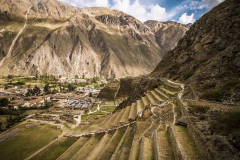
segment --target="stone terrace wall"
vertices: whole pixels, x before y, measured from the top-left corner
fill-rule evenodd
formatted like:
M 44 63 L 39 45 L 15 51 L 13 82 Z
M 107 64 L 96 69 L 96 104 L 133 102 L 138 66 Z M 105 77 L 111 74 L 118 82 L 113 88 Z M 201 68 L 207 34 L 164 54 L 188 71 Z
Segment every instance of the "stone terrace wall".
M 156 160 L 160 160 L 160 152 L 159 145 L 158 136 L 157 129 L 154 133 L 153 139 L 154 151 L 154 159 Z

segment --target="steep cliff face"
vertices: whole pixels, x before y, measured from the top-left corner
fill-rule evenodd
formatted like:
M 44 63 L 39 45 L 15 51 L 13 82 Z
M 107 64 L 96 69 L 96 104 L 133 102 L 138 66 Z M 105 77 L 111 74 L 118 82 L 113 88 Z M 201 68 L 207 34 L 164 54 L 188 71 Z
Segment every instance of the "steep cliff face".
M 150 20 L 148 21 L 146 21 L 145 24 L 150 27 L 152 31 L 155 35 L 156 36 L 156 40 L 160 47 L 163 49 L 164 53 L 166 53 L 176 47 L 178 42 L 185 34 L 191 26 L 193 24 L 188 24 L 186 25 L 171 21 L 163 22 L 162 22 Z
M 88 77 L 100 76 L 103 77 L 115 77 L 136 76 L 149 73 L 159 62 L 163 54 L 163 51 L 156 42 L 155 37 L 150 28 L 134 18 L 122 12 L 105 8 L 85 8 L 81 9 L 53 0 L 30 0 L 8 1 L 4 0 L 0 2 L 0 19 L 1 23 L 0 28 L 0 74 L 30 75 L 41 74 L 57 75 L 72 76 L 76 75 Z
M 185 98 L 192 98 L 223 102 L 229 104 L 240 104 L 240 59 L 240 34 L 239 30 L 240 24 L 240 3 L 236 0 L 228 0 L 213 9 L 196 22 L 179 42 L 176 48 L 166 54 L 166 55 L 151 74 L 154 77 L 167 77 L 176 80 L 182 81 L 186 83 Z

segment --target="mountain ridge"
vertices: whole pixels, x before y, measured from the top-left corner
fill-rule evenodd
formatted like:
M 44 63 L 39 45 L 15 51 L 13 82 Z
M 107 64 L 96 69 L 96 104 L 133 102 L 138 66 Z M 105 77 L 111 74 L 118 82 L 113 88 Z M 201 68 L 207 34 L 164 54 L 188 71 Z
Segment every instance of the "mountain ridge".
M 40 0 L 37 1 L 30 0 L 26 1 L 1 1 L 0 14 L 1 20 L 5 25 L 0 25 L 0 61 L 6 56 L 14 39 L 24 25 L 26 13 L 29 7 L 31 7 L 28 17 L 28 22 L 26 27 L 17 39 L 12 50 L 10 57 L 5 59 L 0 68 L 0 74 L 31 75 L 42 74 L 70 76 L 91 77 L 110 77 L 117 78 L 129 76 L 137 76 L 150 73 L 159 62 L 165 53 L 163 48 L 159 46 L 155 39 L 155 35 L 148 26 L 131 16 L 119 11 L 106 8 L 76 8 L 58 1 Z
M 157 77 L 161 76 L 186 83 L 186 91 L 184 95 L 187 98 L 194 99 L 195 95 L 199 99 L 218 101 L 228 104 L 239 104 L 240 100 L 239 93 L 240 82 L 239 84 L 240 67 L 239 42 L 240 38 L 239 31 L 239 27 L 240 23 L 239 18 L 239 3 L 235 0 L 228 0 L 212 9 L 212 10 L 204 15 L 201 19 L 194 23 L 192 27 L 178 43 L 175 49 L 167 53 L 155 69 L 150 75 L 153 77 Z

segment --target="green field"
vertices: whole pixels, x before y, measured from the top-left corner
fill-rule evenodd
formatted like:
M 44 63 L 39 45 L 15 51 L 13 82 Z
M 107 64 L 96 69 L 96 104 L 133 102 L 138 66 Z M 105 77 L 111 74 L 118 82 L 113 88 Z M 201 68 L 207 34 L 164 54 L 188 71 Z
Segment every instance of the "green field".
M 103 111 L 111 112 L 111 113 L 115 110 L 116 106 L 115 105 L 112 105 L 108 106 L 101 106 L 100 110 L 101 109 Z
M 28 157 L 55 139 L 55 137 L 61 134 L 61 130 L 56 130 L 56 126 L 44 125 L 40 125 L 37 127 L 29 129 L 25 129 L 25 125 L 28 124 L 32 124 L 30 123 L 25 123 L 23 124 L 18 126 L 18 128 L 22 130 L 21 132 L 6 140 L 0 143 L 0 159 L 7 160 L 13 160 L 24 159 Z
M 87 117 L 89 116 L 85 115 L 81 115 L 81 121 L 86 121 Z
M 106 115 L 106 112 L 96 111 L 98 112 L 91 113 L 91 115 Z
M 65 138 L 63 137 L 61 138 L 57 141 L 53 143 L 53 144 L 43 151 L 41 152 L 33 158 L 31 159 L 34 160 L 54 160 L 56 159 L 63 153 L 75 142 L 76 142 L 77 139 L 73 138 Z

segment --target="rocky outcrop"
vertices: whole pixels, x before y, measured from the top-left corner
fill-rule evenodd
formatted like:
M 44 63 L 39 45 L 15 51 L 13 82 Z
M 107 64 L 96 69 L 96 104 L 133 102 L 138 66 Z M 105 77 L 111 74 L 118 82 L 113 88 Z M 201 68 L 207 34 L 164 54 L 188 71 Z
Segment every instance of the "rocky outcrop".
M 179 42 L 176 48 L 166 54 L 166 55 L 156 68 L 150 75 L 154 77 L 167 77 L 175 80 L 184 81 L 187 85 L 185 91 L 184 98 L 189 98 L 204 99 L 212 101 L 219 101 L 228 104 L 240 104 L 240 81 L 239 77 L 240 73 L 240 33 L 239 31 L 240 21 L 239 17 L 240 5 L 237 0 L 228 0 L 216 7 L 206 14 L 192 26 L 186 34 Z
M 159 45 L 163 50 L 164 54 L 173 49 L 177 46 L 178 41 L 182 38 L 191 26 L 193 24 L 188 24 L 186 25 L 171 21 L 163 22 L 162 22 L 150 20 L 148 21 L 146 21 L 145 24 L 150 27 L 152 31 L 155 35 L 156 36 L 156 40 Z

